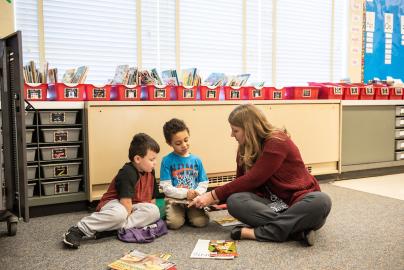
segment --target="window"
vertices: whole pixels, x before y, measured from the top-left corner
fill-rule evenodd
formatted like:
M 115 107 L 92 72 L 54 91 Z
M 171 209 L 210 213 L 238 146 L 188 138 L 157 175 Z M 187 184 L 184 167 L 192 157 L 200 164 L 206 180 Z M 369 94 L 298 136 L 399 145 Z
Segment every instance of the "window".
M 142 11 L 142 67 L 147 69 L 156 68 L 160 71 L 168 69 L 176 69 L 176 48 L 175 43 L 176 39 L 175 24 L 175 0 L 144 0 L 141 5 Z
M 24 64 L 32 60 L 39 64 L 39 54 L 38 31 L 38 25 L 37 4 L 37 0 L 20 0 L 15 2 L 16 30 L 21 30 L 22 34 L 22 39 L 23 47 L 22 45 L 23 53 L 23 58 Z
M 227 74 L 238 74 L 242 72 L 242 0 L 224 0 L 220 1 L 208 0 L 181 0 L 180 5 L 180 63 L 182 69 L 193 67 L 199 68 L 202 78 L 206 78 L 210 72 L 223 72 Z

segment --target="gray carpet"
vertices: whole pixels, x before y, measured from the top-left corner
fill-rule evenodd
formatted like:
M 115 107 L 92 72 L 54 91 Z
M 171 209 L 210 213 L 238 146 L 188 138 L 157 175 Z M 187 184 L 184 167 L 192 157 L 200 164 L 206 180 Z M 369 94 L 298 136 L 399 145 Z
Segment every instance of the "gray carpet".
M 107 269 L 107 265 L 131 249 L 138 249 L 144 252 L 167 252 L 172 254 L 171 260 L 177 264 L 177 269 L 288 269 L 397 269 L 404 270 L 404 205 L 403 201 L 343 188 L 322 183 L 322 189 L 332 197 L 333 207 L 327 222 L 323 228 L 318 231 L 315 246 L 306 248 L 297 242 L 275 243 L 267 243 L 243 240 L 238 243 L 239 258 L 232 260 L 189 259 L 191 252 L 198 238 L 205 239 L 229 239 L 229 228 L 224 228 L 212 222 L 207 228 L 199 229 L 186 226 L 178 231 L 174 231 L 150 244 L 127 244 L 113 238 L 85 241 L 78 250 L 65 249 L 61 241 L 63 233 L 73 224 L 88 213 L 83 212 L 57 215 L 31 219 L 29 223 L 19 222 L 17 236 L 11 237 L 6 236 L 6 222 L 0 223 L 0 269 Z M 214 212 L 213 215 L 220 215 L 224 213 Z

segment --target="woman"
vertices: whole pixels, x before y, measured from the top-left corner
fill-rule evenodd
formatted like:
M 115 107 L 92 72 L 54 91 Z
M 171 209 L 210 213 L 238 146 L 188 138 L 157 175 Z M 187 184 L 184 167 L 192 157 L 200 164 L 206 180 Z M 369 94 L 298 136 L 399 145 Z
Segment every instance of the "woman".
M 317 180 L 307 171 L 298 149 L 289 137 L 287 133 L 272 126 L 261 111 L 251 104 L 244 104 L 235 108 L 228 117 L 232 132 L 231 136 L 235 138 L 239 144 L 237 158 L 237 168 L 236 179 L 209 192 L 195 198 L 190 204 L 201 208 L 222 201 L 226 201 L 229 213 L 248 226 L 236 226 L 230 234 L 233 240 L 246 239 L 254 239 L 260 241 L 271 241 L 282 242 L 290 239 L 303 241 L 310 246 L 314 244 L 314 232 L 323 226 L 331 208 L 331 200 L 327 194 L 321 192 Z

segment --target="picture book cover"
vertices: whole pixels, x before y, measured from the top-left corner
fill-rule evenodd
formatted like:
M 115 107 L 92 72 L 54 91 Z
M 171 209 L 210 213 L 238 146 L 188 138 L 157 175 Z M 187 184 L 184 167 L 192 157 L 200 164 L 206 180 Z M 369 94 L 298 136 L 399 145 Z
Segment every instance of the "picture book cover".
M 146 254 L 137 250 L 133 250 L 121 258 L 115 261 L 108 265 L 109 268 L 115 270 L 176 270 L 175 264 L 167 260 L 170 256 L 164 253 L 160 254 Z
M 236 245 L 236 241 L 224 240 L 211 240 L 199 239 L 194 248 L 191 254 L 191 258 L 214 259 L 233 259 L 238 256 Z

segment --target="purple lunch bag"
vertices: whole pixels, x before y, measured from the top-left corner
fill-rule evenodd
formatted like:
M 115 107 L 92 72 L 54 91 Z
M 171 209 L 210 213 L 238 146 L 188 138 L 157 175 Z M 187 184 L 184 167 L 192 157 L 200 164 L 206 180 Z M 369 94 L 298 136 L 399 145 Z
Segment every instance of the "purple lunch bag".
M 165 223 L 161 218 L 157 222 L 146 226 L 142 228 L 135 228 L 125 229 L 123 228 L 118 231 L 118 238 L 122 241 L 126 242 L 143 243 L 149 243 L 153 241 L 154 239 L 168 233 L 167 227 Z

